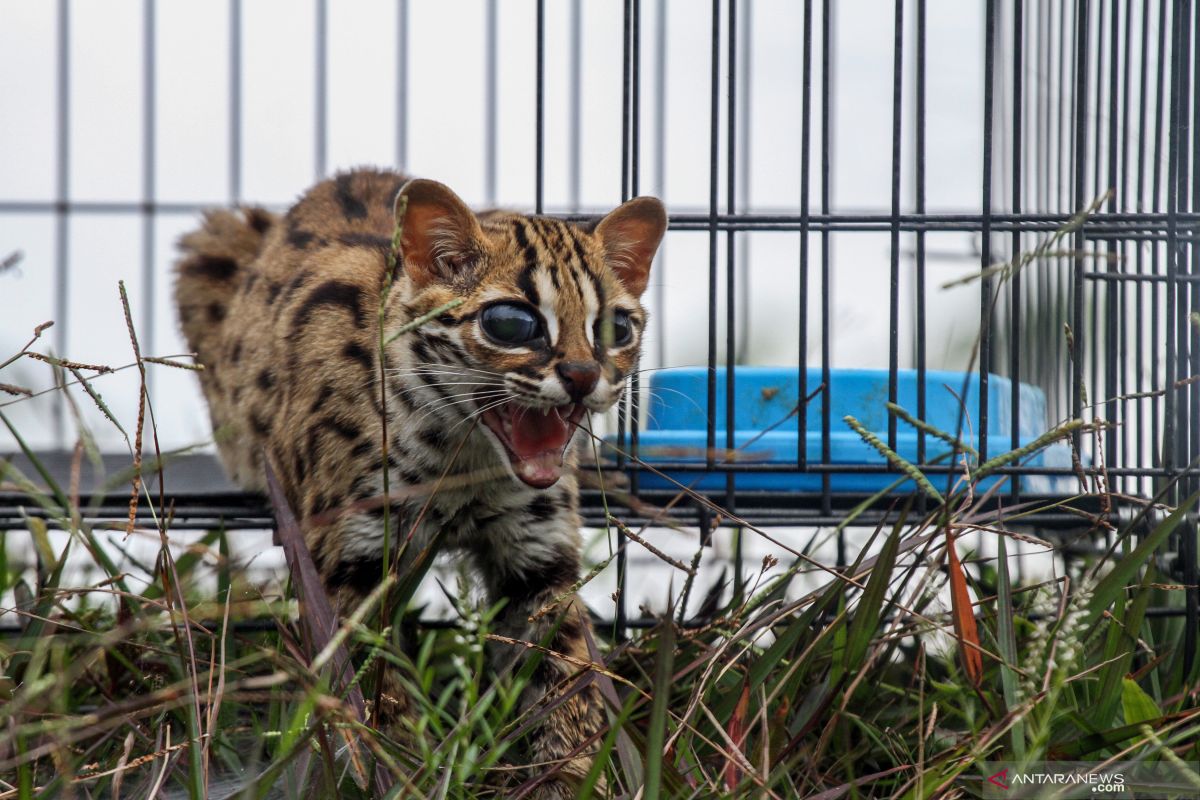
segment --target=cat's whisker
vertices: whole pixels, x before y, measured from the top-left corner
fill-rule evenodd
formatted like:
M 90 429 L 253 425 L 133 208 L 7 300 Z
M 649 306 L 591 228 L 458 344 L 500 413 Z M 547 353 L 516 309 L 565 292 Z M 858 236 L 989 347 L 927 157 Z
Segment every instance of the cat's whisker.
M 662 392 L 670 392 L 683 398 L 693 406 L 697 410 L 703 413 L 705 410 L 691 395 L 671 387 L 664 387 L 660 386 L 653 390 L 647 388 L 641 389 L 649 398 L 665 404 L 665 399 L 659 394 Z
M 438 370 L 415 370 L 413 371 L 396 371 L 389 373 L 394 376 L 407 377 L 448 377 L 459 378 L 477 383 L 481 385 L 503 385 L 503 380 L 485 379 L 472 375 L 450 371 Z
M 450 369 L 461 372 L 470 372 L 479 374 L 496 375 L 501 374 L 493 370 L 489 370 L 481 369 L 454 362 L 417 362 L 404 365 L 395 365 L 391 368 L 396 370 L 413 369 Z
M 482 406 L 475 411 L 465 417 L 457 423 L 451 428 L 451 432 L 464 423 L 477 418 L 481 418 L 483 414 L 492 409 L 503 405 L 509 401 L 509 398 L 505 398 Z
M 654 414 L 650 409 L 649 404 L 641 404 L 639 407 L 639 416 L 644 415 L 645 419 L 652 424 L 657 424 L 657 419 Z
M 436 387 L 467 386 L 479 387 L 486 390 L 486 385 L 482 385 L 471 381 L 466 381 L 462 382 L 445 382 L 423 383 L 421 385 L 408 387 L 396 394 L 405 395 L 425 389 L 432 389 Z M 498 391 L 501 389 L 489 389 L 489 391 Z
M 691 365 L 676 365 L 652 367 L 640 368 L 629 372 L 628 374 L 639 374 L 673 369 L 694 368 L 704 367 L 707 365 L 701 364 L 695 364 Z
M 483 375 L 492 378 L 503 378 L 503 374 L 495 371 L 475 368 L 457 364 L 437 362 L 437 363 L 420 364 L 410 367 L 395 367 L 389 368 L 388 372 L 402 372 L 409 371 L 413 372 L 426 371 L 452 371 L 459 374 L 468 373 Z
M 498 390 L 492 390 L 485 392 L 473 391 L 453 393 L 454 394 L 440 395 L 436 399 L 422 405 L 421 407 L 426 407 L 430 405 L 436 405 L 439 401 L 452 400 L 457 398 L 486 397 L 490 396 L 495 397 L 505 393 Z
M 477 400 L 487 403 L 499 398 L 499 403 L 507 402 L 508 398 L 505 392 L 494 391 L 485 393 L 467 393 L 466 398 L 449 401 L 428 403 L 420 407 L 421 414 L 412 423 L 416 425 L 431 415 L 444 408 L 462 404 Z M 460 395 L 453 395 L 452 397 L 463 397 Z

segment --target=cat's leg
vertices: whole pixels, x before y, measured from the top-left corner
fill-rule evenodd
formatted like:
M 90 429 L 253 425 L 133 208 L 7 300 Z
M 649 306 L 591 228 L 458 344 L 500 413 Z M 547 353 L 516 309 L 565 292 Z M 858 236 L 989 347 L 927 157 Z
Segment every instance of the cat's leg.
M 517 641 L 545 647 L 549 652 L 507 642 L 498 642 L 493 652 L 501 666 L 518 670 L 525 659 L 541 657 L 522 698 L 522 710 L 538 721 L 531 735 L 528 757 L 531 775 L 553 773 L 553 777 L 542 784 L 534 796 L 540 800 L 575 798 L 578 785 L 592 766 L 592 758 L 599 746 L 605 717 L 602 700 L 590 664 L 587 640 L 591 626 L 585 606 L 577 597 L 567 594 L 579 576 L 580 558 L 577 532 L 570 540 L 523 551 L 518 555 L 492 547 L 476 554 L 494 600 L 505 602 L 494 627 L 495 633 Z M 566 593 L 567 597 L 550 610 L 545 607 Z

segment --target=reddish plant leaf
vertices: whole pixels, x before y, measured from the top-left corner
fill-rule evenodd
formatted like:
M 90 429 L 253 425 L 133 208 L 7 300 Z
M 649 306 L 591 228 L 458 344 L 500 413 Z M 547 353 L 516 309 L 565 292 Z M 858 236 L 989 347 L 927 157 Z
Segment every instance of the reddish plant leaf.
M 952 616 L 955 635 L 959 642 L 959 650 L 964 670 L 971 681 L 977 688 L 982 684 L 983 668 L 978 631 L 964 571 L 956 552 L 953 534 L 947 531 L 947 547 Z
M 727 732 L 730 740 L 737 751 L 741 751 L 746 731 L 746 725 L 745 718 L 748 710 L 750 691 L 748 677 L 743 683 L 740 697 L 728 723 Z M 724 771 L 724 779 L 727 789 L 733 791 L 741 780 L 741 771 L 737 762 L 732 759 L 727 759 Z

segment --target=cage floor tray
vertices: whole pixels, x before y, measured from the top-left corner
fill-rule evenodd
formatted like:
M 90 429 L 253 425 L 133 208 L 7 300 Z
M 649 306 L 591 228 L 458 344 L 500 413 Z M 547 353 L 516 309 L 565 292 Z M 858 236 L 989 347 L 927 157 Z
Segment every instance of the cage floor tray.
M 726 369 L 717 368 L 714 419 L 716 464 L 773 465 L 758 472 L 753 465 L 735 473 L 735 487 L 745 491 L 822 492 L 823 474 L 829 474 L 830 491 L 842 493 L 872 493 L 884 488 L 897 479 L 894 473 L 820 470 L 825 463 L 839 470 L 887 465 L 886 459 L 848 427 L 842 418 L 850 414 L 886 443 L 888 422 L 888 372 L 884 370 L 833 369 L 827 390 L 810 400 L 803 416 L 796 411 L 801 397 L 799 374 L 796 368 L 737 367 L 734 372 L 734 430 L 732 451 L 727 449 Z M 726 487 L 726 469 L 700 473 L 677 466 L 705 463 L 707 451 L 709 371 L 704 367 L 664 369 L 650 374 L 643 413 L 647 428 L 641 430 L 636 455 L 647 464 L 675 465 L 664 470 L 673 480 L 696 489 L 718 490 Z M 962 440 L 979 447 L 979 375 L 948 371 L 925 371 L 925 421 L 944 432 L 955 432 L 965 403 Z M 1012 444 L 1012 381 L 989 374 L 987 436 L 990 457 L 1010 449 Z M 1022 383 L 1019 387 L 1018 444 L 1023 447 L 1048 430 L 1045 396 L 1039 388 Z M 1022 492 L 1034 494 L 1071 494 L 1075 481 L 1071 477 L 1024 474 L 1019 477 Z M 1057 443 L 1021 461 L 1027 467 L 1070 467 L 1070 449 Z M 915 369 L 898 372 L 898 403 L 915 417 L 918 409 L 918 377 Z M 908 461 L 918 462 L 918 430 L 897 419 L 896 451 Z M 925 435 L 925 459 L 930 462 L 949 452 L 950 446 L 933 436 Z M 676 484 L 650 472 L 643 472 L 639 484 L 646 488 L 670 488 Z M 781 469 L 797 465 L 802 423 L 808 471 Z M 805 380 L 808 395 L 822 384 L 820 369 L 809 369 Z M 823 445 L 822 426 L 825 402 L 830 403 L 828 452 Z M 898 493 L 913 490 L 910 482 L 897 487 Z M 999 477 L 983 480 L 981 489 L 993 485 Z M 946 478 L 940 474 L 934 483 L 941 489 Z

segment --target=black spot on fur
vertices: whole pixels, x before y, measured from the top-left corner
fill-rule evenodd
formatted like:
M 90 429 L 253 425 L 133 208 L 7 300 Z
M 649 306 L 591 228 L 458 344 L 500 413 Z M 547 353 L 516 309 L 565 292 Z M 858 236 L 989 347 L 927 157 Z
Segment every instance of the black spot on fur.
M 586 266 L 586 264 L 581 264 L 580 269 L 590 281 L 597 298 L 598 305 L 603 310 L 607 304 L 607 294 L 599 276 Z
M 501 575 L 496 587 L 501 596 L 509 599 L 511 605 L 526 604 L 544 593 L 562 591 L 574 583 L 578 578 L 579 567 L 577 557 L 573 552 L 561 548 L 555 556 L 544 562 L 532 565 L 520 572 L 507 572 Z
M 269 424 L 255 413 L 252 412 L 249 417 L 251 427 L 255 434 L 261 437 L 267 437 L 270 432 Z
M 326 551 L 320 548 L 318 548 L 312 552 L 313 562 L 319 574 L 324 574 L 327 564 L 328 557 Z
M 373 373 L 374 369 L 374 362 L 370 353 L 357 342 L 352 341 L 347 343 L 343 350 L 343 355 L 361 364 L 369 373 Z
M 281 284 L 272 282 L 268 286 L 268 290 L 266 300 L 267 305 L 272 305 L 279 295 L 283 288 Z
M 249 208 L 244 211 L 248 225 L 255 231 L 260 234 L 264 233 L 271 227 L 272 221 L 268 212 L 260 208 Z
M 587 261 L 587 256 L 583 248 L 582 240 L 580 238 L 576 229 L 572 228 L 570 237 L 576 258 L 579 264 L 586 267 Z
M 406 387 L 397 381 L 394 381 L 389 384 L 393 398 L 407 410 L 412 411 L 416 409 L 410 397 L 410 393 Z
M 221 281 L 228 281 L 235 275 L 238 269 L 238 265 L 234 259 L 226 257 L 198 255 L 184 262 L 183 271 L 188 275 L 206 278 L 210 280 Z
M 520 365 L 512 369 L 512 372 L 530 379 L 534 381 L 536 385 L 540 385 L 541 375 L 540 371 L 532 367 L 525 365 Z
M 374 449 L 374 444 L 368 440 L 363 440 L 354 445 L 351 450 L 350 453 L 351 458 L 356 460 L 366 456 L 368 454 Z
M 383 563 L 381 557 L 362 556 L 354 559 L 344 559 L 338 562 L 330 572 L 325 582 L 327 589 L 332 591 L 342 588 L 351 588 L 364 595 L 381 582 L 383 574 Z
M 256 379 L 257 385 L 264 391 L 269 391 L 274 387 L 275 381 L 273 373 L 269 369 L 265 369 L 260 371 Z
M 430 344 L 434 350 L 445 356 L 448 360 L 462 362 L 466 361 L 466 354 L 458 345 L 443 336 L 424 332 L 417 333 Z
M 472 311 L 464 313 L 457 317 L 452 314 L 448 313 L 442 315 L 437 318 L 438 322 L 444 325 L 451 326 L 463 324 L 475 320 L 478 316 L 477 312 Z
M 322 306 L 341 307 L 353 313 L 356 327 L 361 328 L 366 324 L 362 305 L 362 293 L 358 286 L 342 281 L 331 280 L 320 285 L 309 294 L 295 314 L 292 323 L 294 328 L 298 328 L 308 323 L 313 313 Z
M 583 624 L 578 614 L 572 613 L 568 613 L 562 618 L 555 636 L 555 641 L 561 646 L 555 649 L 559 652 L 566 652 L 569 648 L 569 643 L 575 641 L 582 635 L 583 629 Z
M 319 392 L 311 407 L 311 411 L 315 412 L 321 409 L 325 403 L 334 393 L 333 386 L 327 383 L 322 386 Z
M 415 486 L 424 483 L 424 477 L 420 474 L 414 471 L 405 469 L 400 471 L 399 474 L 400 479 L 408 486 Z
M 288 230 L 286 238 L 287 243 L 296 248 L 302 250 L 306 249 L 312 242 L 316 238 L 316 234 L 291 225 Z
M 323 429 L 331 430 L 346 439 L 354 441 L 360 437 L 361 433 L 361 429 L 355 424 L 330 416 L 322 419 L 320 424 Z
M 383 471 L 383 461 L 381 457 L 376 457 L 369 466 L 369 471 L 372 473 L 378 473 Z M 387 463 L 389 468 L 395 469 L 398 465 L 394 456 L 389 452 L 387 459 Z
M 436 451 L 444 450 L 447 446 L 447 438 L 445 433 L 439 426 L 431 426 L 422 428 L 418 432 L 418 438 L 428 447 Z
M 535 307 L 540 306 L 540 297 L 533 280 L 533 272 L 536 267 L 535 265 L 529 265 L 520 274 L 517 279 L 518 288 L 522 291 L 529 303 Z
M 387 237 L 364 233 L 352 232 L 338 235 L 338 242 L 346 246 L 376 250 L 386 258 L 392 251 L 392 241 Z
M 531 683 L 535 686 L 546 688 L 558 685 L 576 670 L 566 661 L 546 655 L 538 664 L 531 676 Z M 575 613 L 567 613 L 561 620 L 548 645 L 549 650 L 559 653 L 569 653 L 573 643 L 578 641 L 582 633 L 582 626 Z M 582 679 L 586 680 L 589 676 L 584 675 Z
M 302 270 L 293 275 L 292 277 L 283 288 L 283 299 L 285 304 L 295 293 L 310 277 L 308 271 Z
M 314 497 L 310 507 L 309 513 L 313 515 L 322 513 L 328 510 L 332 505 L 332 501 L 329 497 L 322 494 L 319 494 Z
M 559 506 L 552 497 L 543 494 L 536 497 L 529 505 L 526 509 L 532 520 L 539 522 L 547 521 L 555 516 L 559 508 Z
M 235 341 L 230 354 L 230 361 L 235 364 L 240 362 L 243 349 L 243 341 L 239 339 Z
M 208 316 L 211 322 L 221 322 L 226 317 L 227 311 L 224 305 L 217 302 L 213 302 L 208 305 L 207 310 Z
M 530 246 L 526 224 L 522 219 L 513 219 L 514 234 L 517 243 L 520 248 L 524 250 Z
M 453 396 L 438 378 L 438 376 L 427 376 L 422 374 L 418 376 L 418 379 L 439 396 L 443 400 L 449 403 L 455 400 Z
M 432 362 L 432 355 L 427 345 L 420 338 L 412 341 L 410 348 L 412 353 L 420 363 L 427 364 Z
M 539 305 L 538 294 L 532 280 L 532 274 L 538 263 L 536 248 L 530 242 L 525 221 L 518 219 L 514 219 L 514 233 L 518 245 L 523 251 L 526 264 L 525 268 L 518 278 L 518 286 L 531 304 L 535 306 Z
M 343 173 L 335 178 L 335 196 L 344 215 L 347 219 L 364 219 L 367 215 L 367 206 L 353 192 L 351 173 Z

